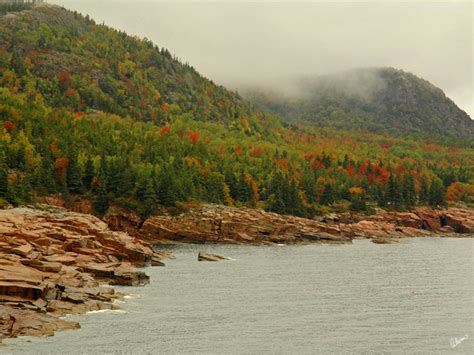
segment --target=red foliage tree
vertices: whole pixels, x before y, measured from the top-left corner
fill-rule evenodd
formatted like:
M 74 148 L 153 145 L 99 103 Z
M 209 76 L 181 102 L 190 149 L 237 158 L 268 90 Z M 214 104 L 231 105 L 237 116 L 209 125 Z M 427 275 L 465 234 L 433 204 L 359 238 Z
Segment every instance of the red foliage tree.
M 14 123 L 10 121 L 6 121 L 4 124 L 5 129 L 9 132 L 13 131 L 16 127 L 15 123 Z
M 195 132 L 191 132 L 191 131 L 187 133 L 187 135 L 193 145 L 197 144 L 197 143 L 199 139 L 200 138 L 199 133 Z
M 162 136 L 165 135 L 169 134 L 170 130 L 170 126 L 166 125 L 168 126 L 163 126 L 161 129 L 161 134 Z
M 253 156 L 256 157 L 260 155 L 262 153 L 263 149 L 260 147 L 254 147 L 253 150 Z

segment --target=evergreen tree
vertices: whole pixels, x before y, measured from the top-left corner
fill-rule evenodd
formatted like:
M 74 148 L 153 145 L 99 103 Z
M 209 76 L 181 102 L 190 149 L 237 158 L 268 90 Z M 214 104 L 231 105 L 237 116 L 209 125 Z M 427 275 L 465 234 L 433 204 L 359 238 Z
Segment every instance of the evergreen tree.
M 53 193 L 57 191 L 57 186 L 54 174 L 53 167 L 53 163 L 50 154 L 46 154 L 43 158 L 40 165 L 38 175 L 35 182 L 37 187 L 39 191 L 45 194 L 49 194 Z
M 380 183 L 374 183 L 371 187 L 370 189 L 372 198 L 377 203 L 379 207 L 385 207 L 387 202 L 385 196 L 384 190 Z
M 223 175 L 217 172 L 213 172 L 206 176 L 205 181 L 206 199 L 208 202 L 219 203 L 224 203 L 224 197 L 225 193 L 224 188 L 224 184 L 225 184 Z
M 421 181 L 421 184 L 419 198 L 419 203 L 424 205 L 429 204 L 430 197 L 429 188 L 429 184 L 427 179 L 424 175 Z
M 441 206 L 446 206 L 447 204 L 445 197 L 445 192 L 444 187 L 442 181 L 438 178 L 436 178 L 432 180 L 429 191 L 429 204 L 434 207 Z
M 0 198 L 7 199 L 9 192 L 8 171 L 5 160 L 5 155 L 3 151 L 0 151 Z
M 95 173 L 93 163 L 90 157 L 89 157 L 86 162 L 85 167 L 83 178 L 83 184 L 86 190 L 88 191 L 90 190 L 92 186 L 92 182 L 95 175 Z
M 159 175 L 158 195 L 160 203 L 166 206 L 174 206 L 177 200 L 177 196 L 176 185 L 169 169 L 163 168 Z
M 323 192 L 320 199 L 320 204 L 325 205 L 329 205 L 333 203 L 334 203 L 334 193 L 333 189 L 331 185 L 327 183 L 328 184 L 325 184 Z
M 269 209 L 270 211 L 283 214 L 286 213 L 286 204 L 284 196 L 284 187 L 285 183 L 282 175 L 279 171 L 273 174 L 268 187 L 269 203 Z
M 237 185 L 237 193 L 236 198 L 237 200 L 243 202 L 249 202 L 252 196 L 252 189 L 247 180 L 244 172 L 242 171 L 239 177 Z
M 136 182 L 136 177 L 133 168 L 128 160 L 123 164 L 120 173 L 120 182 L 117 188 L 117 194 L 120 196 L 125 196 L 130 195 L 133 191 L 134 186 Z M 152 177 L 153 187 L 155 191 L 155 195 L 158 195 L 158 179 L 157 174 L 153 171 Z
M 412 209 L 416 204 L 416 197 L 415 182 L 414 178 L 412 174 L 407 173 L 404 178 L 403 183 L 403 198 L 405 206 L 408 209 Z
M 286 213 L 297 216 L 303 216 L 304 214 L 304 207 L 303 202 L 300 195 L 299 190 L 297 187 L 296 183 L 293 179 L 288 185 L 287 183 L 288 189 L 288 193 L 287 191 L 288 196 L 286 204 Z
M 387 202 L 390 206 L 391 207 L 397 209 L 402 209 L 403 207 L 403 199 L 402 188 L 401 188 L 399 179 L 393 174 L 390 174 L 390 175 L 387 186 Z
M 143 206 L 141 215 L 145 218 L 152 214 L 156 209 L 157 205 L 157 201 L 155 192 L 153 187 L 153 183 L 151 179 L 149 179 L 146 184 L 146 186 L 143 195 L 144 193 L 143 200 Z
M 315 202 L 316 194 L 316 186 L 314 173 L 312 171 L 309 167 L 305 167 L 304 174 L 303 172 L 302 187 L 308 202 L 310 203 L 314 203 Z
M 81 179 L 81 175 L 77 163 L 76 157 L 74 153 L 70 153 L 69 156 L 69 161 L 66 172 L 66 181 L 69 192 L 79 194 L 83 193 L 83 187 Z
M 109 200 L 107 190 L 107 186 L 106 180 L 102 177 L 99 181 L 99 186 L 95 200 L 93 204 L 93 207 L 95 211 L 101 215 L 105 215 L 109 207 Z

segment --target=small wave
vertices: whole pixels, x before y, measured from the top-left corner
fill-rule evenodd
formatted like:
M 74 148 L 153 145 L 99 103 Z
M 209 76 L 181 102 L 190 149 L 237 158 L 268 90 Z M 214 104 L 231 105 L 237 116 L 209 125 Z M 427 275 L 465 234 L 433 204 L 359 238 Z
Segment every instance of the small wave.
M 96 310 L 87 312 L 86 314 L 90 314 L 105 313 L 127 313 L 127 311 L 118 309 L 104 309 L 102 310 Z
M 280 247 L 285 246 L 286 246 L 286 244 L 282 244 L 278 243 L 279 244 L 275 244 Z

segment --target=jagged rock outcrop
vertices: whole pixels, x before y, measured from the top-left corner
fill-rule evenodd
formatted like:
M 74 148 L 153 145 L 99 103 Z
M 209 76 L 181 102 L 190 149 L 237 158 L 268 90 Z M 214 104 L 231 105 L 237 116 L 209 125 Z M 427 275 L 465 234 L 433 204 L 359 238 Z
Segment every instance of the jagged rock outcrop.
M 113 300 L 118 297 L 113 288 L 100 285 L 142 285 L 149 282 L 148 275 L 134 267 L 160 263 L 163 256 L 156 252 L 147 244 L 123 232 L 111 231 L 106 224 L 94 216 L 71 212 L 61 209 L 49 207 L 45 210 L 22 208 L 0 210 L 0 340 L 4 337 L 14 337 L 20 335 L 51 335 L 55 330 L 77 328 L 79 324 L 57 319 L 61 315 L 87 312 L 93 310 L 114 309 Z

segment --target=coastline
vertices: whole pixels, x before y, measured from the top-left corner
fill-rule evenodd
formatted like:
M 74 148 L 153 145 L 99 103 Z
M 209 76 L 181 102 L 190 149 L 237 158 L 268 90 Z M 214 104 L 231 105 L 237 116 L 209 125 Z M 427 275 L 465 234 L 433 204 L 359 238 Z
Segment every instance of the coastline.
M 115 291 L 113 285 L 136 286 L 149 284 L 149 277 L 136 267 L 150 266 L 164 266 L 163 260 L 172 256 L 169 252 L 154 250 L 152 246 L 183 243 L 206 244 L 278 245 L 285 244 L 349 244 L 355 239 L 368 239 L 377 244 L 397 243 L 401 238 L 420 237 L 473 237 L 474 210 L 453 208 L 445 210 L 419 208 L 411 212 L 381 212 L 371 216 L 357 215 L 331 215 L 315 220 L 279 215 L 254 209 L 206 205 L 177 216 L 154 216 L 135 226 L 136 216 L 114 207 L 103 221 L 91 215 L 68 211 L 57 207 L 38 205 L 42 209 L 22 208 L 0 210 L 0 335 L 0 339 L 21 336 L 49 336 L 60 330 L 80 328 L 80 324 L 60 318 L 67 314 L 76 314 L 120 309 L 115 302 L 126 295 Z

